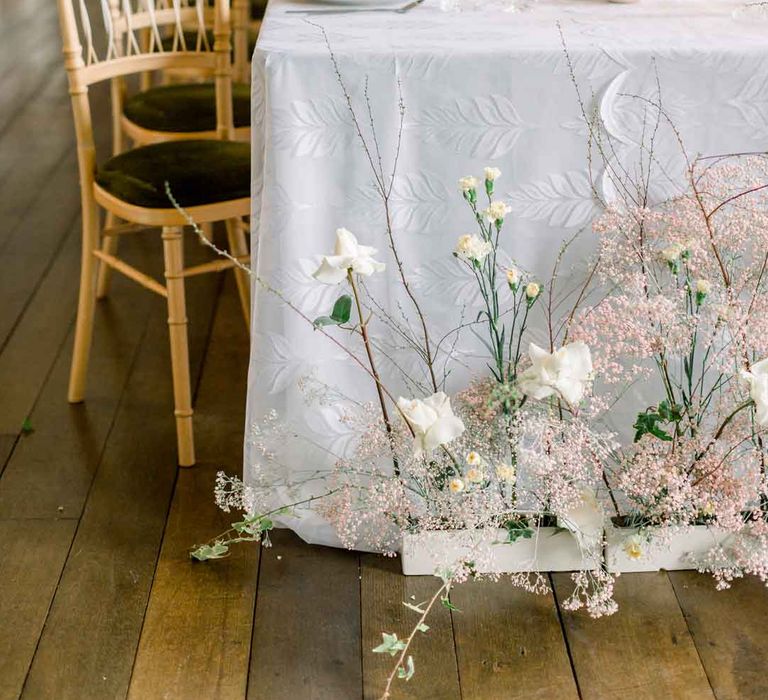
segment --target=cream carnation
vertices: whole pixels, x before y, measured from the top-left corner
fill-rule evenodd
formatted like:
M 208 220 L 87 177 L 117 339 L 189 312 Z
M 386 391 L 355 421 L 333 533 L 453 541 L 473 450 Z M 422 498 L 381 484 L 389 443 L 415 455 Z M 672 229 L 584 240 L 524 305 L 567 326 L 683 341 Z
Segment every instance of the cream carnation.
M 466 177 L 462 177 L 459 181 L 459 187 L 461 191 L 466 193 L 477 188 L 478 182 L 476 178 L 472 176 L 468 176 Z
M 504 201 L 493 201 L 487 208 L 484 213 L 488 221 L 492 223 L 503 219 L 512 210 Z
M 525 291 L 526 297 L 530 300 L 536 299 L 541 292 L 541 286 L 536 282 L 531 282 L 526 285 Z
M 467 260 L 481 262 L 491 253 L 492 247 L 491 243 L 476 235 L 467 234 L 460 237 L 455 248 L 455 254 L 460 258 Z

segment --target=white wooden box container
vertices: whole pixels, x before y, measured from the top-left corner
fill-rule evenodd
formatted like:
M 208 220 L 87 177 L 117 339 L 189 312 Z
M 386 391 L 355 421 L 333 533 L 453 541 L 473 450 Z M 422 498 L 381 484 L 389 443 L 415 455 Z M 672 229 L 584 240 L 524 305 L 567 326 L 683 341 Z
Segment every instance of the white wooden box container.
M 601 555 L 601 533 L 580 545 L 570 531 L 554 527 L 538 527 L 531 538 L 521 538 L 513 543 L 506 543 L 507 533 L 504 529 L 433 531 L 403 535 L 401 551 L 402 570 L 404 575 L 433 575 L 438 568 L 449 566 L 460 561 L 473 561 L 479 573 L 506 573 L 536 571 L 569 571 L 583 569 L 593 569 L 599 566 Z
M 695 569 L 692 559 L 702 557 L 715 546 L 728 540 L 731 534 L 718 528 L 705 525 L 695 525 L 674 530 L 657 539 L 652 536 L 650 541 L 642 541 L 641 546 L 643 553 L 639 558 L 633 558 L 628 555 L 625 549 L 627 538 L 638 533 L 638 529 L 630 527 L 618 527 L 609 522 L 605 534 L 605 557 L 607 570 L 613 573 L 650 572 L 662 570 L 678 570 Z

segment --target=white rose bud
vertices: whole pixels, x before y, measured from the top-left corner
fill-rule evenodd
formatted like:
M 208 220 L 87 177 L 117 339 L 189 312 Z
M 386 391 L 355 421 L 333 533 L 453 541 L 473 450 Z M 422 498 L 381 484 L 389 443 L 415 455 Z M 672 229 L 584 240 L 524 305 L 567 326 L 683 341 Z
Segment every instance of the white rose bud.
M 510 268 L 506 270 L 506 275 L 507 281 L 509 286 L 512 291 L 516 291 L 518 287 L 520 280 L 520 271 L 514 268 Z

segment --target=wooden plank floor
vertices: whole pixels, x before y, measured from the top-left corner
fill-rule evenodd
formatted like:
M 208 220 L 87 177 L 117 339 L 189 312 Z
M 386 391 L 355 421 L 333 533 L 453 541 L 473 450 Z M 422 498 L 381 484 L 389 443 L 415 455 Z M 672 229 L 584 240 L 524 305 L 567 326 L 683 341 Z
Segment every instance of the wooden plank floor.
M 404 633 L 412 617 L 401 601 L 424 599 L 435 584 L 430 578 L 402 578 L 395 560 L 305 545 L 290 532 L 278 532 L 272 549 L 243 548 L 227 560 L 208 565 L 190 564 L 186 548 L 222 530 L 228 521 L 212 504 L 212 485 L 217 468 L 236 472 L 240 467 L 248 348 L 231 277 L 195 279 L 188 286 L 199 464 L 194 470 L 177 470 L 164 302 L 118 276 L 111 297 L 99 305 L 87 403 L 72 407 L 65 399 L 75 306 L 79 245 L 79 207 L 73 132 L 60 56 L 55 5 L 51 0 L 0 0 L 0 326 L 0 700 L 132 699 L 375 700 L 381 693 L 391 660 L 370 653 L 382 630 Z M 767 590 L 755 581 L 737 581 L 732 590 L 718 594 L 708 578 L 681 572 L 621 576 L 615 589 L 622 609 L 616 616 L 596 621 L 560 608 L 571 587 L 568 575 L 552 576 L 552 593 L 538 598 L 500 583 L 470 583 L 456 588 L 453 599 L 460 612 L 440 609 L 415 648 L 417 676 L 396 686 L 394 698 L 445 700 L 614 699 L 630 697 L 636 700 L 768 698 Z M 152 234 L 125 242 L 125 256 L 157 274 L 161 271 L 160 240 Z M 105 127 L 108 109 L 103 91 L 94 100 L 96 120 Z M 206 252 L 191 239 L 186 250 L 190 260 L 205 260 Z M 103 128 L 98 136 L 102 149 L 110 136 Z

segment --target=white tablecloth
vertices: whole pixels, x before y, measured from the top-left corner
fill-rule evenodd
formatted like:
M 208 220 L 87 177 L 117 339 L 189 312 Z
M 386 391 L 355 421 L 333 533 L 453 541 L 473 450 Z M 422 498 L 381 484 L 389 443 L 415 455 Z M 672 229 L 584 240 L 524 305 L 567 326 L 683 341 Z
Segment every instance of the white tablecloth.
M 529 12 L 474 11 L 457 14 L 441 12 L 436 0 L 428 0 L 406 14 L 345 14 L 308 17 L 325 28 L 357 110 L 365 123 L 363 93 L 366 76 L 385 164 L 391 163 L 397 132 L 399 79 L 406 107 L 402 152 L 394 194 L 394 230 L 410 278 L 438 338 L 478 307 L 472 284 L 451 255 L 457 237 L 473 228 L 455 182 L 492 164 L 504 171 L 497 190 L 512 206 L 504 242 L 505 251 L 530 272 L 546 278 L 562 239 L 585 227 L 572 252 L 585 264 L 595 245 L 587 227 L 597 210 L 590 188 L 586 153 L 587 135 L 556 26 L 559 20 L 588 111 L 597 109 L 604 128 L 613 136 L 618 158 L 632 169 L 637 164 L 644 103 L 630 95 L 655 97 L 657 73 L 665 108 L 675 122 L 690 154 L 762 150 L 768 146 L 768 23 L 733 20 L 732 12 L 740 3 L 691 0 L 644 0 L 634 5 L 616 5 L 601 1 L 541 1 Z M 389 268 L 372 286 L 385 306 L 411 314 L 387 248 L 381 206 L 373 192 L 370 169 L 355 134 L 320 31 L 303 16 L 285 12 L 308 4 L 271 0 L 253 60 L 253 198 L 254 266 L 262 277 L 280 289 L 311 317 L 327 314 L 340 289 L 325 286 L 310 278 L 318 255 L 332 251 L 335 228 L 348 227 L 365 243 L 378 247 Z M 341 352 L 270 295 L 261 292 L 254 306 L 245 461 L 246 480 L 256 479 L 256 463 L 269 473 L 288 479 L 301 470 L 330 467 L 332 456 L 351 449 L 355 434 L 341 421 L 345 400 L 309 404 L 307 397 L 323 383 L 338 386 L 352 400 L 374 400 L 372 383 Z M 448 390 L 462 386 L 473 367 L 482 367 L 475 338 L 465 333 L 454 351 Z M 272 460 L 265 459 L 255 427 L 273 409 L 298 437 L 278 439 Z M 674 134 L 662 128 L 656 146 L 657 162 L 674 178 L 682 173 L 683 161 Z M 306 540 L 334 544 L 335 538 L 319 516 L 310 513 L 292 524 Z M 382 360 L 386 382 L 408 395 L 396 370 Z M 659 177 L 653 189 L 657 198 L 675 189 L 667 177 Z M 392 353 L 414 370 L 418 364 L 394 347 Z M 386 328 L 372 323 L 381 343 L 387 343 Z

